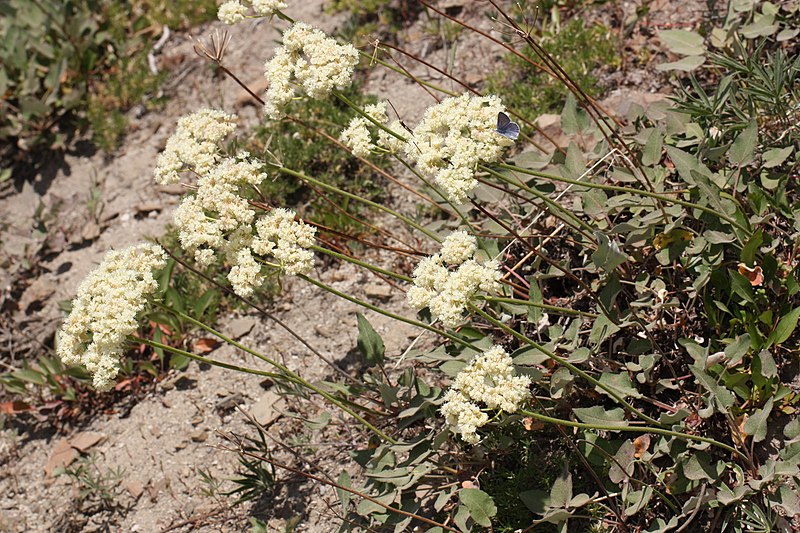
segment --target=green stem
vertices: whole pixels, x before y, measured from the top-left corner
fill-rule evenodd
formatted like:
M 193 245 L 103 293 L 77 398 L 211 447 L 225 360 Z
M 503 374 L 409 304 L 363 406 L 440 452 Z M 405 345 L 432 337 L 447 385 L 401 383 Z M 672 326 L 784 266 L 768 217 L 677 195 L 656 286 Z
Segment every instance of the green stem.
M 408 282 L 413 282 L 413 279 L 407 276 L 390 271 L 376 266 L 347 255 L 339 253 L 329 249 L 315 245 L 312 245 L 310 249 L 342 260 L 362 267 L 377 273 L 403 281 Z
M 321 395 L 330 402 L 349 414 L 374 433 L 381 438 L 393 444 L 399 442 L 385 434 L 343 403 L 337 398 L 331 394 L 304 379 L 300 376 L 283 365 L 241 344 L 202 322 L 197 320 L 190 316 L 168 307 L 161 304 L 156 304 L 163 309 L 201 328 L 224 341 L 224 342 L 260 359 L 265 362 L 277 368 L 283 372 L 298 384 Z
M 443 240 L 432 232 L 428 230 L 401 214 L 387 207 L 336 187 L 310 177 L 304 174 L 282 166 L 275 165 L 278 171 L 290 175 L 346 197 L 365 204 L 391 215 L 395 217 L 426 235 L 440 244 Z
M 479 299 L 491 302 L 506 303 L 516 305 L 521 305 L 544 309 L 555 312 L 564 314 L 581 316 L 589 318 L 597 318 L 599 315 L 592 313 L 585 312 L 577 310 L 544 304 L 537 303 L 526 300 L 521 300 L 513 298 L 486 296 L 478 296 Z
M 150 346 L 154 348 L 165 350 L 200 362 L 234 371 L 266 377 L 277 380 L 284 379 L 292 382 L 296 382 L 291 377 L 286 375 L 253 369 L 219 361 L 194 354 L 190 352 L 155 341 L 133 336 L 129 336 L 132 341 Z
M 577 217 L 566 209 L 537 190 L 524 184 L 521 180 L 515 181 L 510 180 L 506 177 L 489 167 L 484 168 L 490 174 L 498 178 L 512 186 L 518 187 L 535 196 L 544 202 L 550 209 L 554 216 L 558 216 L 552 211 L 557 210 L 574 222 L 571 223 L 564 218 L 558 217 L 566 224 L 572 227 L 591 242 L 597 244 L 595 239 L 591 234 L 595 229 L 591 225 Z M 582 231 L 576 224 L 584 229 Z M 591 233 L 584 233 L 588 231 Z
M 555 175 L 543 173 L 503 163 L 496 163 L 497 166 L 504 169 L 550 180 L 585 187 L 611 191 L 635 194 L 659 200 L 665 202 L 680 205 L 687 208 L 700 210 L 718 217 L 724 220 L 747 235 L 751 235 L 751 231 L 741 225 L 735 220 L 723 213 L 711 208 L 653 192 L 625 187 L 590 182 L 570 179 Z M 505 181 L 512 184 L 519 185 L 519 183 L 513 182 L 505 177 L 500 177 Z M 492 172 L 488 166 L 480 165 L 485 170 Z
M 598 381 L 582 370 L 526 336 L 514 330 L 503 323 L 497 320 L 487 313 L 470 304 L 470 308 L 492 324 L 534 348 L 594 385 L 604 390 L 622 406 L 628 412 L 652 424 L 663 427 L 663 424 L 641 412 L 630 404 L 611 387 Z
M 482 351 L 467 341 L 445 331 L 419 321 L 411 319 L 392 313 L 381 308 L 337 290 L 322 282 L 303 275 L 297 276 L 312 284 L 337 296 L 367 309 L 371 310 L 395 320 L 424 329 L 433 333 L 441 336 L 453 342 L 477 351 Z
M 742 452 L 731 446 L 709 438 L 685 434 L 668 429 L 643 426 L 613 425 L 601 425 L 581 423 L 552 417 L 521 409 L 517 412 L 523 415 L 546 422 L 563 426 L 572 427 L 583 429 L 606 431 L 634 432 L 639 433 L 650 433 L 674 437 L 679 439 L 706 443 L 721 448 L 738 456 L 747 463 L 751 462 Z
M 360 107 L 350 100 L 339 91 L 333 91 L 333 94 L 349 107 L 364 118 L 376 126 L 404 143 L 408 141 L 405 137 L 391 129 L 363 111 Z

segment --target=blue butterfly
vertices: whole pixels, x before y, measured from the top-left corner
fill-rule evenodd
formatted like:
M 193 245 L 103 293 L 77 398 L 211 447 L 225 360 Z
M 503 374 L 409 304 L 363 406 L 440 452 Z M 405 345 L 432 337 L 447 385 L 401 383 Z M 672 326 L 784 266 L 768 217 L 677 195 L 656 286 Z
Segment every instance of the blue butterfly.
M 520 126 L 511 120 L 508 115 L 503 112 L 499 112 L 497 122 L 496 132 L 512 140 L 516 140 L 518 138 L 520 131 Z

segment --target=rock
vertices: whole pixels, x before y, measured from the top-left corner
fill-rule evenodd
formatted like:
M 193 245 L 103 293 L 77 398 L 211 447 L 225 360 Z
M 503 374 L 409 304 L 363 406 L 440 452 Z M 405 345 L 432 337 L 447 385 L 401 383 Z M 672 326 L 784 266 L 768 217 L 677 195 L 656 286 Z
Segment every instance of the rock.
M 326 327 L 321 324 L 315 324 L 314 329 L 315 333 L 321 337 L 326 338 L 330 338 L 334 335 L 331 329 Z
M 279 411 L 285 407 L 285 400 L 273 391 L 267 391 L 252 407 L 250 411 L 251 416 L 261 425 L 267 425 L 278 419 L 283 414 Z
M 179 196 L 183 195 L 188 189 L 182 185 L 178 184 L 171 184 L 169 185 L 160 185 L 156 187 L 156 190 L 161 193 L 170 195 Z
M 234 409 L 238 405 L 245 403 L 247 401 L 243 395 L 237 393 L 224 398 L 216 403 L 215 408 L 220 411 L 226 411 Z
M 619 116 L 625 116 L 633 104 L 640 105 L 643 109 L 648 109 L 656 103 L 668 101 L 668 96 L 660 93 L 653 93 L 625 88 L 621 88 L 614 91 L 606 98 L 600 104 L 613 113 L 615 113 Z
M 102 433 L 87 431 L 79 433 L 72 439 L 70 441 L 71 446 L 82 452 L 86 452 L 90 448 L 101 442 L 107 438 Z
M 142 213 L 159 212 L 163 209 L 163 205 L 159 203 L 152 202 L 150 203 L 141 203 L 136 206 L 135 209 L 137 213 Z
M 234 339 L 238 339 L 248 334 L 253 328 L 256 325 L 257 321 L 254 317 L 239 317 L 234 319 L 226 325 L 225 331 Z
M 133 500 L 138 500 L 144 491 L 144 486 L 141 481 L 135 478 L 132 478 L 123 483 L 123 488 L 135 499 Z
M 168 480 L 166 478 L 162 478 L 156 481 L 151 481 L 147 488 L 150 497 L 150 501 L 154 504 L 157 500 L 158 494 L 168 488 L 169 484 Z
M 63 468 L 70 465 L 73 462 L 79 457 L 79 451 L 71 446 L 71 445 L 66 439 L 62 438 L 57 442 L 53 448 L 45 466 L 45 474 L 49 477 L 51 476 L 56 468 Z
M 193 442 L 205 442 L 208 438 L 208 432 L 202 429 L 192 432 L 190 436 Z
M 40 277 L 32 282 L 25 291 L 20 299 L 20 309 L 27 314 L 35 312 L 42 308 L 49 297 L 53 295 L 56 289 L 56 283 L 45 277 Z
M 392 295 L 392 289 L 389 285 L 383 284 L 374 283 L 372 284 L 367 284 L 364 288 L 365 293 L 368 297 L 375 298 L 380 300 L 385 301 L 390 299 Z
M 93 241 L 99 237 L 101 233 L 101 227 L 95 222 L 90 220 L 86 222 L 81 233 L 81 238 L 85 241 Z
M 237 94 L 234 104 L 234 109 L 239 110 L 247 105 L 251 105 L 259 108 L 261 104 L 248 91 L 241 89 Z M 247 85 L 251 90 L 251 91 L 257 95 L 262 94 L 265 92 L 269 84 L 268 80 L 263 76 L 261 76 Z

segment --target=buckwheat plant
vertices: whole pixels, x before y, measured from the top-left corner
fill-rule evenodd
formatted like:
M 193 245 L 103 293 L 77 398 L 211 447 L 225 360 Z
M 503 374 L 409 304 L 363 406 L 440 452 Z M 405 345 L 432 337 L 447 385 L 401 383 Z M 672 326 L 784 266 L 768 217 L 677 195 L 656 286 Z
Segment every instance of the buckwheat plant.
M 232 291 L 250 306 L 266 278 L 285 275 L 416 331 L 408 346 L 388 349 L 365 316 L 358 314 L 358 344 L 364 367 L 351 373 L 333 365 L 330 380 L 314 384 L 272 356 L 251 349 L 160 298 L 152 271 L 165 263 L 164 251 L 152 244 L 113 253 L 82 285 L 57 343 L 64 362 L 85 364 L 100 390 L 112 387 L 126 341 L 270 379 L 303 400 L 317 394 L 342 414 L 316 433 L 340 443 L 335 430 L 347 425 L 351 438 L 341 446 L 356 457 L 362 482 L 299 470 L 241 448 L 240 453 L 335 487 L 343 502 L 343 522 L 371 530 L 408 530 L 424 525 L 429 531 L 526 530 L 544 521 L 572 530 L 621 531 L 742 530 L 742 524 L 764 516 L 777 528 L 798 526 L 798 435 L 796 373 L 800 284 L 796 256 L 797 135 L 775 135 L 774 128 L 791 122 L 752 115 L 753 104 L 719 117 L 705 108 L 711 102 L 694 93 L 680 105 L 631 106 L 627 114 L 611 113 L 580 88 L 536 37 L 539 26 L 519 24 L 531 13 L 490 0 L 491 20 L 460 19 L 422 0 L 423 10 L 523 62 L 530 72 L 548 75 L 564 89 L 559 142 L 516 113 L 523 103 L 480 92 L 451 71 L 398 46 L 376 43 L 364 51 L 284 14 L 285 2 L 225 2 L 218 17 L 227 24 L 264 16 L 281 31 L 282 43 L 266 61 L 267 91 L 259 96 L 272 136 L 291 122 L 315 140 L 374 170 L 374 178 L 402 196 L 384 202 L 330 183 L 263 144 L 248 152 L 230 147 L 248 145 L 227 111 L 202 109 L 182 118 L 155 166 L 156 182 L 185 184 L 188 190 L 175 214 L 180 244 L 199 267 L 220 267 Z M 797 120 L 798 92 L 776 72 L 757 66 L 786 55 L 797 26 L 797 9 L 744 1 L 731 8 L 723 28 L 706 35 L 663 32 L 663 40 L 690 57 L 681 66 L 710 57 L 708 78 L 747 88 L 722 98 L 777 98 Z M 173 347 L 137 333 L 136 317 L 150 307 L 174 316 L 255 357 L 259 365 L 245 367 Z M 413 80 L 431 104 L 418 118 L 403 110 L 387 111 L 392 98 L 382 94 L 365 106 L 346 96 L 357 70 L 366 77 L 374 69 Z M 324 215 L 266 197 L 265 185 L 283 180 L 299 184 L 362 229 L 339 231 Z M 348 262 L 403 297 L 374 299 L 329 283 L 323 267 Z M 304 113 L 323 102 L 351 114 L 340 124 L 312 120 Z M 205 54 L 238 82 L 220 54 Z M 310 330 L 295 332 L 312 356 L 321 356 L 305 338 Z M 695 92 L 709 90 L 692 77 Z
M 58 355 L 65 364 L 83 364 L 92 375 L 94 387 L 101 391 L 110 389 L 115 383 L 126 337 L 138 329 L 137 316 L 144 308 L 148 299 L 158 287 L 152 271 L 164 266 L 166 262 L 166 254 L 158 245 L 140 244 L 118 251 L 110 251 L 99 266 L 82 282 L 72 303 L 72 309 L 59 332 L 56 344 Z

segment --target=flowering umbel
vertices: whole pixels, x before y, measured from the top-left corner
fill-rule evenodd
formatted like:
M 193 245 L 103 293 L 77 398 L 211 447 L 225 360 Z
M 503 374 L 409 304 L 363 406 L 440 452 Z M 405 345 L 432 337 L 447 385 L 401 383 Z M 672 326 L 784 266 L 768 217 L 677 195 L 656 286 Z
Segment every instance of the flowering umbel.
M 414 285 L 407 293 L 408 304 L 417 309 L 428 307 L 435 320 L 441 320 L 446 327 L 457 327 L 463 320 L 464 314 L 470 301 L 479 290 L 489 293 L 498 292 L 500 276 L 499 264 L 493 260 L 482 264 L 473 259 L 477 246 L 476 238 L 463 231 L 452 232 L 445 240 L 440 252 L 420 261 L 413 274 Z
M 120 251 L 109 251 L 99 266 L 84 279 L 72 304 L 72 309 L 57 335 L 56 350 L 62 361 L 68 365 L 83 364 L 93 376 L 93 386 L 99 390 L 107 390 L 111 388 L 118 373 L 125 339 L 138 328 L 136 317 L 144 308 L 148 296 L 154 293 L 158 286 L 152 271 L 166 265 L 166 254 L 160 246 L 149 244 L 140 244 Z
M 217 14 L 219 20 L 227 24 L 235 24 L 245 19 L 248 12 L 247 6 L 243 4 L 240 0 L 232 0 L 223 3 L 219 6 Z M 281 0 L 253 0 L 249 2 L 256 16 L 271 16 L 276 12 L 286 8 L 286 3 Z
M 236 117 L 217 110 L 205 108 L 179 119 L 176 131 L 167 141 L 165 149 L 157 158 L 157 163 L 154 173 L 156 181 L 161 184 L 177 183 L 180 179 L 180 173 L 190 170 L 202 175 L 212 168 L 220 158 L 218 143 L 224 139 L 236 129 Z
M 283 46 L 277 48 L 273 57 L 265 66 L 269 85 L 265 98 L 264 112 L 272 119 L 278 119 L 283 115 L 282 108 L 295 97 L 295 88 L 300 86 L 310 98 L 324 98 L 335 88 L 342 88 L 350 83 L 354 67 L 358 62 L 358 50 L 352 45 L 341 45 L 321 31 L 305 23 L 297 23 L 287 29 L 283 36 Z
M 497 96 L 478 97 L 466 94 L 458 97 L 446 98 L 442 102 L 427 109 L 422 121 L 413 131 L 403 147 L 404 152 L 415 163 L 422 173 L 433 178 L 436 184 L 440 186 L 451 202 L 464 203 L 477 185 L 474 175 L 478 164 L 497 161 L 505 148 L 514 142 L 496 131 L 498 114 L 505 109 Z
M 488 415 L 481 409 L 481 405 L 490 410 L 501 410 L 507 413 L 514 413 L 530 395 L 529 389 L 530 379 L 526 376 L 515 376 L 512 359 L 501 346 L 494 346 L 475 359 L 458 374 L 451 388 L 446 394 L 440 411 L 454 432 L 460 434 L 462 439 L 469 443 L 474 444 L 478 442 L 477 428 L 481 427 L 489 421 Z
M 272 255 L 288 274 L 306 274 L 313 268 L 313 253 L 306 249 L 314 243 L 315 230 L 301 222 L 294 222 L 294 213 L 278 208 L 257 221 L 257 211 L 248 200 L 246 190 L 255 188 L 267 178 L 259 161 L 251 159 L 249 153 L 241 152 L 232 157 L 224 156 L 218 144 L 235 129 L 236 117 L 219 111 L 206 109 L 180 119 L 176 133 L 169 139 L 155 172 L 156 180 L 162 183 L 170 183 L 179 180 L 181 171 L 191 170 L 197 177 L 195 194 L 184 197 L 174 216 L 174 222 L 179 232 L 179 241 L 184 249 L 194 254 L 195 260 L 202 265 L 210 265 L 219 255 L 232 266 L 227 276 L 235 293 L 246 298 L 262 283 L 261 266 L 254 255 Z
M 360 116 L 352 119 L 347 128 L 342 131 L 341 138 L 344 144 L 352 150 L 354 155 L 361 157 L 367 156 L 377 147 L 373 142 L 369 127 L 372 123 L 363 116 Z M 386 113 L 386 102 L 381 102 L 377 104 L 365 106 L 364 113 L 379 123 L 384 123 L 388 121 Z

